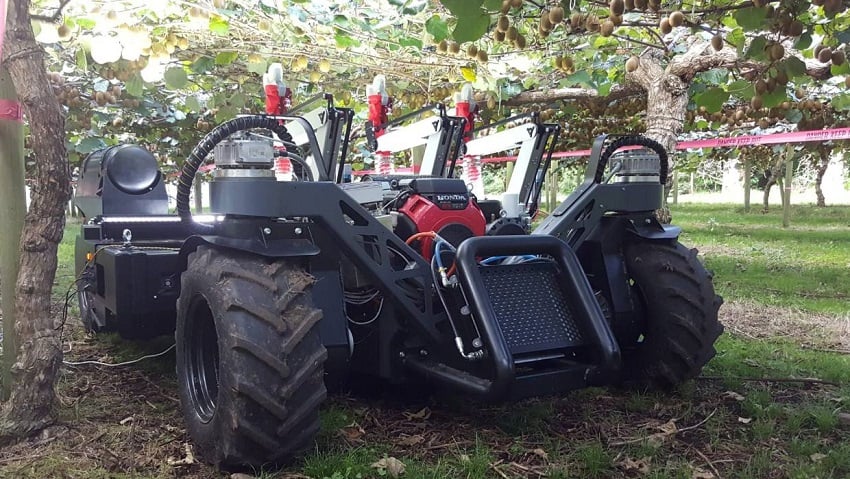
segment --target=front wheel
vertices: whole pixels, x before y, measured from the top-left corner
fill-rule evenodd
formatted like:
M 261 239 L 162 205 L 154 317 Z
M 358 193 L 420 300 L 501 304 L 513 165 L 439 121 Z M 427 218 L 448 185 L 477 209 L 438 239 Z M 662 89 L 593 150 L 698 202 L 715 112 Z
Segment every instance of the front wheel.
M 625 245 L 626 267 L 645 315 L 643 334 L 631 345 L 621 345 L 623 357 L 623 383 L 632 386 L 659 389 L 669 389 L 699 375 L 702 369 L 716 353 L 714 344 L 724 329 L 718 318 L 718 311 L 723 299 L 715 294 L 711 276 L 699 261 L 695 249 L 689 250 L 676 241 L 664 242 L 642 240 Z
M 271 261 L 246 253 L 222 251 L 203 246 L 189 256 L 187 271 L 181 277 L 181 293 L 177 305 L 177 372 L 182 409 L 189 434 L 203 458 L 221 467 L 244 466 L 256 467 L 286 462 L 310 446 L 319 428 L 319 407 L 327 396 L 322 373 L 327 354 L 319 336 L 320 311 L 312 306 L 310 292 L 314 278 L 290 260 Z

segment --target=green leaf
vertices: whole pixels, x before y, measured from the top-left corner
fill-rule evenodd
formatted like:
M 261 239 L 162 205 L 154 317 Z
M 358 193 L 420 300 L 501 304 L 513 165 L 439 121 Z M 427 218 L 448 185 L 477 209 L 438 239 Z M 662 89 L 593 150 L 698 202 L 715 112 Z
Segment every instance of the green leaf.
M 591 80 L 590 76 L 587 71 L 581 70 L 574 73 L 565 79 L 565 84 L 569 85 L 573 85 L 577 84 L 583 87 L 592 87 Z
M 76 18 L 74 21 L 79 27 L 85 30 L 91 30 L 96 26 L 96 22 L 94 20 L 86 18 Z
M 813 40 L 811 34 L 808 32 L 804 32 L 797 40 L 794 45 L 795 50 L 803 50 L 809 48 L 811 45 Z
M 335 40 L 337 47 L 341 49 L 345 49 L 355 47 L 362 45 L 360 41 L 344 33 L 340 30 L 336 28 Z
M 455 16 L 459 19 L 463 17 L 473 17 L 478 14 L 482 13 L 481 8 L 483 0 L 441 0 L 441 3 Z
M 796 123 L 800 122 L 803 118 L 803 114 L 800 110 L 796 109 L 791 109 L 786 113 L 785 117 L 789 122 Z
M 720 111 L 723 105 L 729 98 L 730 93 L 718 87 L 707 89 L 707 90 L 695 96 L 694 100 L 698 106 L 705 107 L 708 112 L 712 113 Z
M 502 0 L 484 0 L 483 5 L 484 9 L 488 11 L 499 11 L 501 7 L 502 3 Z
M 185 87 L 188 79 L 185 70 L 181 67 L 172 67 L 164 72 L 164 78 L 166 86 L 170 89 L 176 90 Z
M 850 64 L 846 61 L 841 65 L 832 65 L 830 69 L 832 75 L 837 76 L 842 75 L 846 75 L 850 74 Z
M 806 75 L 806 66 L 804 62 L 795 56 L 791 56 L 782 61 L 782 64 L 788 77 L 791 78 L 798 77 Z
M 106 146 L 101 138 L 88 137 L 81 140 L 74 148 L 78 153 L 87 154 L 98 149 L 102 148 Z
M 220 16 L 216 15 L 211 15 L 209 21 L 209 27 L 210 31 L 218 35 L 227 35 L 229 29 L 229 25 L 228 21 L 224 18 Z
M 143 80 L 138 72 L 133 74 L 125 83 L 125 89 L 128 94 L 135 97 L 141 97 L 143 93 L 144 85 Z
M 201 108 L 200 103 L 195 95 L 187 96 L 184 103 L 187 109 L 192 112 L 200 112 Z
M 75 55 L 76 63 L 78 69 L 82 71 L 86 71 L 88 66 L 87 55 L 83 48 L 78 48 Z
M 230 105 L 236 108 L 241 108 L 245 106 L 247 99 L 246 95 L 242 93 L 237 92 L 237 93 L 230 97 L 229 102 Z
M 788 100 L 788 96 L 785 88 L 780 86 L 776 88 L 773 92 L 766 92 L 762 95 L 763 103 L 764 108 L 770 108 L 775 107 L 779 105 L 784 101 Z
M 737 47 L 739 51 L 743 48 L 746 39 L 742 29 L 740 28 L 736 28 L 730 32 L 726 36 L 726 40 Z
M 214 68 L 215 64 L 214 59 L 208 56 L 202 56 L 193 62 L 191 66 L 191 70 L 198 74 L 202 74 L 206 73 Z
M 423 47 L 422 41 L 418 39 L 410 37 L 403 37 L 399 39 L 399 44 L 404 47 L 413 47 L 419 50 Z
M 219 108 L 215 115 L 215 120 L 217 123 L 221 123 L 225 121 L 233 119 L 236 115 L 238 111 L 236 108 L 227 106 Z
M 247 69 L 249 72 L 262 75 L 267 71 L 268 66 L 266 60 L 261 60 L 258 62 L 249 62 L 247 65 Z
M 845 94 L 840 94 L 833 97 L 830 103 L 833 109 L 840 111 L 850 111 L 850 93 L 843 93 Z
M 475 15 L 459 17 L 457 23 L 452 33 L 452 37 L 459 43 L 474 41 L 479 39 L 486 33 L 490 23 L 490 16 L 479 9 Z
M 765 48 L 767 44 L 767 39 L 763 36 L 759 36 L 752 40 L 748 49 L 745 56 L 752 59 L 766 59 Z
M 726 86 L 726 89 L 731 95 L 744 100 L 750 100 L 755 94 L 754 83 L 744 80 L 740 80 L 732 83 Z
M 238 52 L 234 51 L 227 52 L 221 52 L 217 54 L 214 61 L 216 65 L 222 66 L 231 64 L 238 56 Z
M 747 30 L 762 30 L 764 27 L 767 14 L 767 7 L 750 7 L 738 10 L 733 14 L 735 21 L 743 28 Z
M 440 42 L 448 37 L 448 27 L 445 21 L 438 15 L 434 15 L 428 19 L 425 24 L 426 31 L 432 36 L 436 42 Z

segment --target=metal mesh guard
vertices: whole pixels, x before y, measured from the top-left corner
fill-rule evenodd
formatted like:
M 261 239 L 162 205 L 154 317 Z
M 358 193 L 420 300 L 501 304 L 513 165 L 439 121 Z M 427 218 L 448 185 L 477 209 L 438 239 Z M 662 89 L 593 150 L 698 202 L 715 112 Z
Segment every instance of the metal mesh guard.
M 513 354 L 518 354 L 564 348 L 583 344 L 582 336 L 574 320 L 572 311 L 557 281 L 556 268 L 555 264 L 548 262 L 536 262 L 509 265 L 485 266 L 480 268 L 480 273 L 498 322 L 508 346 Z

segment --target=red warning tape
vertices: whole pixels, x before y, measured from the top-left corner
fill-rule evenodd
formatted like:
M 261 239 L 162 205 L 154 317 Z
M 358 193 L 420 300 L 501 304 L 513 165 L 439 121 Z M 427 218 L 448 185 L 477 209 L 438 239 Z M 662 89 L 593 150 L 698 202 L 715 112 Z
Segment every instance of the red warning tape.
M 23 121 L 23 111 L 20 103 L 13 100 L 4 99 L 0 99 L 0 120 L 9 120 L 21 122 Z

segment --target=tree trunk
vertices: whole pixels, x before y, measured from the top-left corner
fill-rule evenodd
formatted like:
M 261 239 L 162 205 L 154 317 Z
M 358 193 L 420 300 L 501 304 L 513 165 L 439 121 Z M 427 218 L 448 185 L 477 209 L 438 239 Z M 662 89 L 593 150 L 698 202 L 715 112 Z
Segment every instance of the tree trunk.
M 647 91 L 646 129 L 645 136 L 658 142 L 664 147 L 668 155 L 668 176 L 664 191 L 663 206 L 655 213 L 661 223 L 669 223 L 672 219 L 666 203 L 666 199 L 672 187 L 672 179 L 675 166 L 674 158 L 678 136 L 683 130 L 688 101 L 688 84 L 679 76 L 671 74 L 663 68 L 658 60 L 649 56 L 645 56 L 640 59 L 638 68 L 630 74 L 631 80 L 637 83 Z
M 781 169 L 785 161 L 784 156 L 780 156 L 771 166 L 768 172 L 768 177 L 764 188 L 763 205 L 763 212 L 765 213 L 769 212 L 769 197 L 771 188 L 775 185 L 780 178 Z
M 17 350 L 14 330 L 16 317 L 15 298 L 15 286 L 18 275 L 19 260 L 19 247 L 26 209 L 23 127 L 18 115 L 19 109 L 9 106 L 0 108 L 0 167 L 0 244 L 0 307 L 3 317 L 3 328 L 2 400 L 8 399 L 11 385 L 11 369 L 15 359 Z M 7 70 L 0 63 L 0 100 L 17 102 L 17 95 Z
M 35 158 L 34 182 L 31 194 L 31 203 L 22 232 L 19 275 L 16 286 L 16 304 L 19 317 L 15 327 L 19 341 L 19 352 L 12 370 L 12 394 L 0 413 L 0 436 L 7 439 L 29 435 L 51 424 L 56 418 L 56 396 L 54 386 L 62 358 L 59 330 L 50 309 L 51 291 L 57 265 L 57 247 L 62 238 L 65 222 L 65 205 L 70 197 L 70 175 L 65 146 L 65 120 L 57 98 L 53 94 L 44 63 L 44 50 L 35 42 L 29 12 L 30 0 L 11 0 L 8 5 L 8 21 L 3 53 L 3 63 L 10 73 L 20 100 L 29 121 L 31 147 Z
M 832 152 L 832 148 L 821 145 L 817 149 L 816 156 L 817 154 L 816 172 L 815 189 L 817 200 L 817 207 L 826 207 L 825 197 L 823 193 L 822 186 L 823 179 L 828 168 Z

